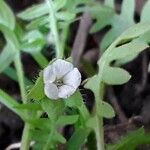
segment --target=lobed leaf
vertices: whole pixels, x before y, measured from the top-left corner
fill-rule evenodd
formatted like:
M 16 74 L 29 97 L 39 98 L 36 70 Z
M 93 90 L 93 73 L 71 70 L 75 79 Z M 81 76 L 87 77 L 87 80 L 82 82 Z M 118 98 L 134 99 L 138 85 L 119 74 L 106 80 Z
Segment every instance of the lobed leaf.
M 113 17 L 114 13 L 113 9 L 112 9 L 109 7 L 98 4 L 97 5 L 97 6 L 90 8 L 88 10 L 90 13 L 92 17 L 92 18 L 96 20 L 94 24 L 93 24 L 91 29 L 90 30 L 91 33 L 94 33 L 106 26 L 110 21 L 111 18 Z
M 150 11 L 150 1 L 148 0 L 145 4 L 141 14 L 141 19 L 140 17 L 141 20 L 139 21 L 144 22 L 150 22 L 150 17 L 149 19 L 150 13 L 149 9 Z
M 14 47 L 11 43 L 7 43 L 6 45 L 0 54 L 0 65 L 1 63 L 0 68 L 0 73 L 4 71 L 13 61 L 15 57 L 16 53 L 16 51 Z
M 45 111 L 48 115 L 49 118 L 53 121 L 57 121 L 57 119 L 58 119 L 60 115 L 62 115 L 63 112 L 65 108 L 64 102 L 60 100 L 54 101 L 56 100 L 43 99 L 41 102 L 42 107 L 43 111 Z
M 29 99 L 40 100 L 44 98 L 45 97 L 44 90 L 44 85 L 42 72 L 36 81 L 34 86 L 32 87 L 27 96 Z
M 0 88 L 0 102 L 3 104 L 18 115 L 23 118 L 25 118 L 25 116 L 24 111 L 16 109 L 17 106 L 19 105 L 16 101 L 16 100 L 11 97 L 6 93 L 2 90 Z
M 109 118 L 107 119 L 115 117 L 115 113 L 114 110 L 111 105 L 106 102 L 105 103 L 103 100 L 102 105 L 98 111 L 98 114 L 100 117 Z
M 83 128 L 80 128 L 76 129 L 76 130 L 69 140 L 67 144 L 67 149 L 70 150 L 79 150 L 85 142 L 88 135 L 89 135 L 89 131 L 87 128 L 86 130 Z
M 148 46 L 145 42 L 139 41 L 132 41 L 128 43 L 115 48 L 111 50 L 111 51 L 108 57 L 108 60 L 111 61 L 119 59 L 123 59 L 127 58 L 127 60 L 129 56 L 133 56 L 134 57 L 133 55 L 137 56 L 137 54 L 138 54 L 142 51 L 148 47 Z
M 8 27 L 9 29 L 13 30 L 15 27 L 15 18 L 13 13 L 10 8 L 6 3 L 4 0 L 0 0 L 0 24 L 1 24 Z
M 6 26 L 0 24 L 0 30 L 4 35 L 5 38 L 7 42 L 14 46 L 17 52 L 19 49 L 19 43 L 16 36 L 13 31 Z
M 24 20 L 32 20 L 45 15 L 49 13 L 49 8 L 48 6 L 45 2 L 40 4 L 34 5 L 32 7 L 28 8 L 22 12 L 18 14 L 18 17 Z M 54 1 L 54 8 L 55 10 L 59 10 L 60 8 L 64 7 L 65 3 L 66 5 L 66 0 L 58 0 Z
M 35 111 L 41 110 L 41 106 L 38 104 L 32 103 L 34 104 L 29 103 L 27 104 L 20 104 L 14 107 L 17 109 L 24 110 L 24 109 L 27 110 L 37 110 Z
M 69 115 L 65 116 L 60 116 L 57 121 L 56 123 L 58 126 L 62 126 L 74 124 L 76 121 L 77 123 L 78 117 L 79 119 L 79 115 Z
M 139 23 L 137 24 L 132 26 L 127 30 L 124 32 L 123 33 L 119 38 L 120 38 L 120 41 L 123 40 L 136 38 L 142 35 L 150 30 L 150 23 Z
M 66 143 L 66 140 L 60 133 L 56 132 L 53 137 L 53 141 L 54 140 L 63 144 Z
M 102 41 L 100 46 L 103 51 L 118 37 L 124 32 L 122 31 L 124 31 L 132 25 L 134 24 L 134 14 L 135 4 L 135 0 L 124 0 L 122 3 L 121 12 L 120 14 L 116 14 L 111 17 L 105 26 L 107 25 L 111 25 L 111 29 L 106 33 Z M 108 0 L 105 0 L 105 4 L 110 6 L 110 1 L 108 4 Z M 112 0 L 111 1 L 111 5 L 115 10 L 114 5 L 114 0 L 112 3 Z

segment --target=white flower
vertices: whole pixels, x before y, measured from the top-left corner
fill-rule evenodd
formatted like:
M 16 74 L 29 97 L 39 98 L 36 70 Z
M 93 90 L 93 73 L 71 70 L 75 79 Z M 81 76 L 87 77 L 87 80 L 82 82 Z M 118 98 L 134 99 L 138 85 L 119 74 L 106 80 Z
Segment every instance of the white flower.
M 44 85 L 45 83 L 44 91 L 47 97 L 48 97 L 51 99 L 66 98 L 72 95 L 77 89 L 81 82 L 81 75 L 77 68 L 74 68 L 72 64 L 70 62 L 60 59 L 58 59 L 44 69 L 44 75 L 43 73 L 44 79 Z

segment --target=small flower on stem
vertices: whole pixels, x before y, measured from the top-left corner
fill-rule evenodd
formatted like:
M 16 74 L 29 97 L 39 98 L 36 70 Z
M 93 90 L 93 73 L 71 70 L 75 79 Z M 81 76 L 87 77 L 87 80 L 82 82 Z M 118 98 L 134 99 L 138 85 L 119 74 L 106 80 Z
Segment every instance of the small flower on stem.
M 66 98 L 70 96 L 76 91 L 79 86 L 81 82 L 81 75 L 78 69 L 73 67 L 73 66 L 70 62 L 60 59 L 58 59 L 44 69 L 44 75 L 43 73 L 44 78 L 44 82 L 45 86 L 44 87 L 44 91 L 47 97 L 51 99 L 53 99 Z

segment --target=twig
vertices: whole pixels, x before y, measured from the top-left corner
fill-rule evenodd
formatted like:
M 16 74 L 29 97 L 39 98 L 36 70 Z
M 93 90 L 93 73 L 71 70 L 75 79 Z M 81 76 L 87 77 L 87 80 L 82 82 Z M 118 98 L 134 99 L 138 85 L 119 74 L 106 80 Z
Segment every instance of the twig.
M 114 125 L 109 125 L 105 126 L 104 130 L 106 131 L 104 132 L 109 132 L 116 131 L 121 129 L 122 131 L 122 129 L 126 130 L 131 128 L 135 128 L 141 126 L 139 127 L 143 126 L 143 120 L 142 116 L 135 116 L 131 118 L 126 122 L 122 123 L 121 123 Z
M 73 58 L 73 62 L 75 66 L 78 66 L 79 64 L 80 59 L 85 47 L 87 38 L 88 37 L 88 33 L 90 28 L 92 24 L 92 19 L 88 13 L 86 11 L 83 15 L 81 20 L 80 23 L 78 31 L 73 45 L 71 56 Z
M 121 122 L 122 123 L 124 123 L 128 121 L 128 120 L 123 111 L 118 103 L 117 99 L 114 93 L 114 91 L 112 87 L 108 88 L 108 96 L 110 100 L 110 101 L 114 107 L 115 110 L 118 115 L 119 119 Z

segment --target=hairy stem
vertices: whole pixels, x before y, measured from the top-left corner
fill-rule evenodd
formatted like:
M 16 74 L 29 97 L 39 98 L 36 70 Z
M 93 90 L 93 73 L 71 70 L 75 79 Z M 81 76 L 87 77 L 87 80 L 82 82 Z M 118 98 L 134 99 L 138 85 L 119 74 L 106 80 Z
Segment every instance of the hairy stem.
M 18 52 L 17 56 L 16 54 L 15 62 L 15 66 L 17 73 L 18 80 L 21 94 L 22 102 L 25 103 L 26 103 L 26 93 L 24 81 L 24 76 L 23 67 L 22 66 L 20 53 Z
M 16 54 L 15 62 L 15 66 L 17 73 L 19 84 L 21 95 L 21 96 L 23 103 L 27 103 L 26 93 L 24 79 L 24 75 L 23 68 L 22 66 L 20 53 L 18 52 L 17 56 Z M 21 144 L 21 150 L 28 150 L 30 146 L 29 132 L 30 126 L 29 124 L 25 123 L 25 126 L 23 132 Z M 28 115 L 27 113 L 26 115 Z
M 63 51 L 61 47 L 59 36 L 57 25 L 57 19 L 55 13 L 55 11 L 53 5 L 53 1 L 51 0 L 45 0 L 48 6 L 49 6 L 49 10 L 50 24 L 50 29 L 54 37 L 56 49 L 56 57 L 58 58 L 62 58 L 63 56 Z

